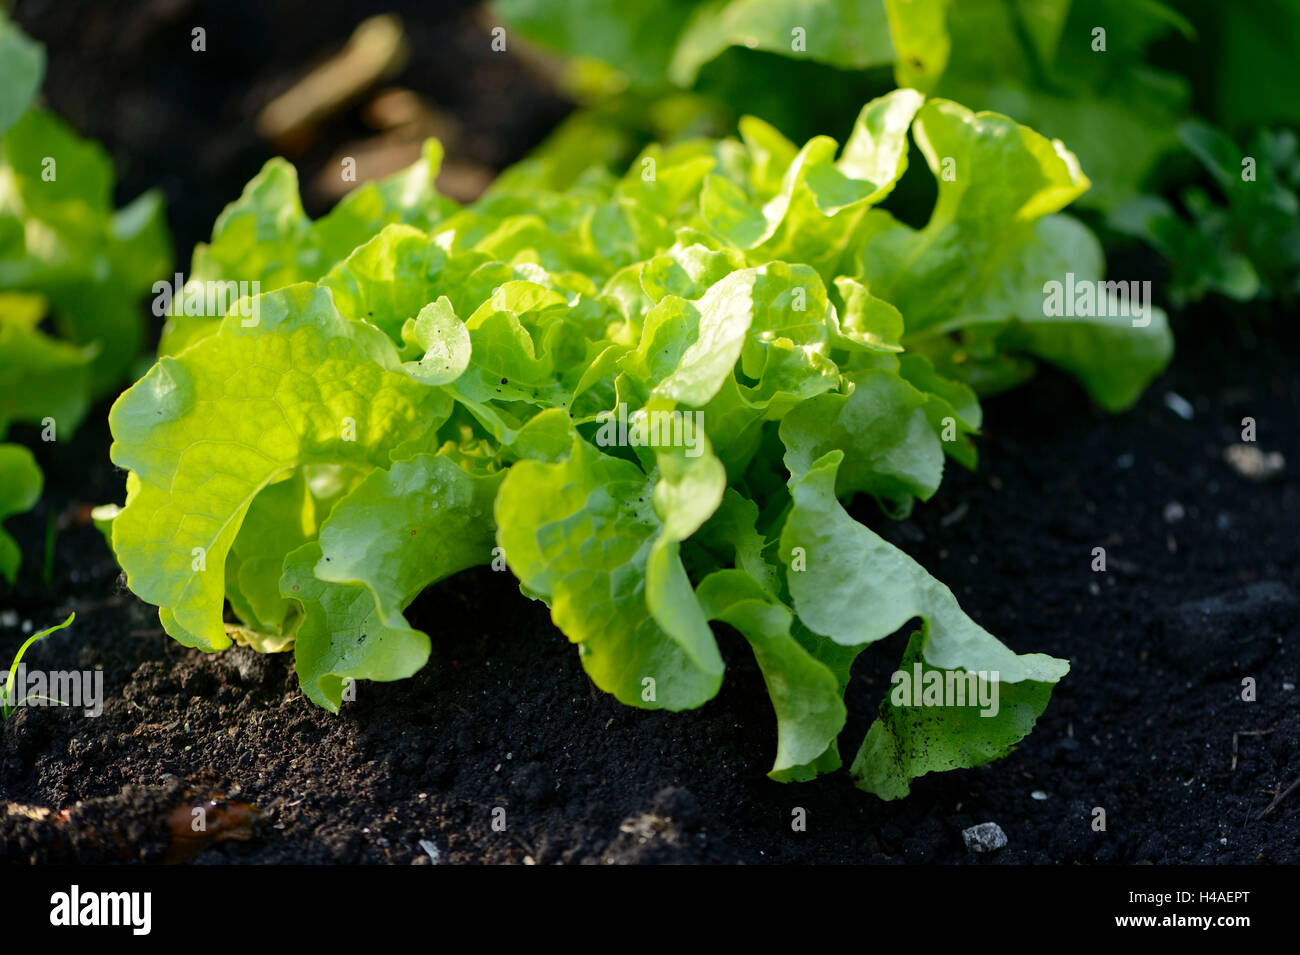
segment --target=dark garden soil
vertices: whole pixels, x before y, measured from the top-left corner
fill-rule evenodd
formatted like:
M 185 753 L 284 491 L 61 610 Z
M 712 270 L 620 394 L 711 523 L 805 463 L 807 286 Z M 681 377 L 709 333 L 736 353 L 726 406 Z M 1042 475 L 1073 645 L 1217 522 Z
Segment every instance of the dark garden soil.
M 4 813 L 0 843 L 8 860 L 186 860 L 208 863 L 665 862 L 1300 863 L 1300 788 L 1263 813 L 1300 775 L 1300 336 L 1295 315 L 1266 309 L 1248 315 L 1214 305 L 1176 316 L 1177 358 L 1131 413 L 1112 417 L 1095 410 L 1072 381 L 1048 371 L 1019 391 L 987 401 L 980 470 L 951 470 L 938 496 L 898 525 L 859 507 L 858 513 L 952 588 L 969 614 L 1018 651 L 1039 650 L 1071 659 L 1072 667 L 1033 734 L 1011 756 L 982 768 L 921 778 L 907 800 L 888 804 L 854 789 L 846 771 L 800 786 L 765 779 L 775 742 L 774 721 L 760 675 L 737 634 L 719 633 L 729 670 L 721 695 L 698 711 L 671 715 L 627 709 L 594 689 L 543 606 L 520 596 L 511 576 L 484 569 L 456 576 L 419 597 L 407 616 L 434 638 L 431 662 L 413 680 L 363 685 L 338 717 L 315 708 L 300 694 L 288 655 L 260 656 L 242 648 L 210 657 L 167 639 L 153 610 L 124 590 L 109 549 L 88 519 L 88 506 L 121 498 L 122 475 L 107 460 L 106 406 L 71 440 L 47 446 L 18 431 L 39 454 L 50 487 L 38 510 L 9 522 L 28 555 L 17 587 L 0 591 L 0 659 L 7 661 L 24 636 L 77 610 L 76 624 L 33 647 L 26 662 L 45 669 L 103 668 L 107 703 L 97 719 L 66 708 L 21 708 L 0 729 L 0 798 L 28 808 Z M 172 158 L 178 234 L 196 239 L 247 174 L 239 162 L 194 172 L 181 146 Z M 851 760 L 904 646 L 901 633 L 862 655 L 849 691 L 850 719 L 840 747 Z M 1257 422 L 1259 449 L 1285 455 L 1285 471 L 1271 481 L 1248 480 L 1223 458 L 1248 416 Z M 127 181 L 145 185 L 161 151 L 111 130 L 112 104 L 83 130 L 132 155 Z M 53 49 L 51 104 L 77 118 L 56 92 L 74 87 L 57 58 L 78 42 L 42 31 L 36 2 L 18 17 Z M 542 107 L 499 125 L 517 139 L 481 159 L 495 168 L 544 132 Z M 1010 843 L 987 858 L 967 852 L 960 831 L 984 820 L 1000 823 Z M 206 840 L 177 841 L 192 806 L 219 796 Z M 301 58 L 346 36 L 353 18 L 331 34 L 302 40 Z M 48 569 L 41 556 L 50 520 L 59 529 Z M 1096 546 L 1106 548 L 1107 572 L 1091 570 Z M 807 831 L 792 831 L 794 808 L 806 809 Z M 1253 679 L 1258 699 L 1243 701 L 1243 678 Z M 1106 831 L 1092 829 L 1095 807 L 1105 809 Z M 492 828 L 496 808 L 505 810 L 505 831 Z M 483 103 L 464 93 L 468 118 Z M 87 61 L 80 82 L 100 70 Z

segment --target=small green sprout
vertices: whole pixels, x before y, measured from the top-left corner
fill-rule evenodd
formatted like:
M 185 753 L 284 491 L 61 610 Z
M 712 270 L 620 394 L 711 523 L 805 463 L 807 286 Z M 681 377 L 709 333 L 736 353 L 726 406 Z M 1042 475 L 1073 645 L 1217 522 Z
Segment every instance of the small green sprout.
M 75 611 L 61 623 L 34 634 L 23 643 L 11 662 L 3 693 L 0 697 L 0 720 L 7 720 L 17 706 L 23 705 L 30 699 L 40 699 L 66 706 L 62 701 L 44 697 L 34 696 L 11 702 L 15 694 L 15 682 L 17 669 L 28 648 L 36 642 L 54 632 L 68 627 L 75 619 Z

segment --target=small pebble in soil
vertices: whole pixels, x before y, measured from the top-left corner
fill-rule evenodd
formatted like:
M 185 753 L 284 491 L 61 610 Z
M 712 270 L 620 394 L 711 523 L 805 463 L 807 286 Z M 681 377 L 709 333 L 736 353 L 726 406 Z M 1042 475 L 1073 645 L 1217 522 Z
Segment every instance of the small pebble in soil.
M 1040 789 L 1041 790 L 1034 790 L 1031 794 L 1031 798 L 1037 801 L 1044 801 L 1050 798 L 1049 794 L 1045 791 Z
M 969 851 L 981 854 L 994 852 L 1006 846 L 1008 841 L 1004 832 L 996 822 L 984 822 L 963 830 L 962 835 L 965 845 Z
M 1223 455 L 1225 461 L 1240 475 L 1250 480 L 1263 482 L 1280 475 L 1285 468 L 1285 460 L 1282 454 L 1278 452 L 1265 453 L 1253 444 L 1233 444 L 1224 448 Z
M 422 839 L 418 841 L 420 848 L 427 854 L 430 864 L 437 865 L 441 862 L 441 852 L 438 846 L 430 840 Z
M 1177 501 L 1170 501 L 1165 506 L 1163 510 L 1163 518 L 1168 523 L 1175 523 L 1182 520 L 1186 515 L 1185 509 L 1181 503 Z
M 1166 392 L 1163 399 L 1166 406 L 1177 415 L 1184 420 L 1191 421 L 1194 415 L 1194 408 L 1187 400 L 1180 395 L 1174 392 Z

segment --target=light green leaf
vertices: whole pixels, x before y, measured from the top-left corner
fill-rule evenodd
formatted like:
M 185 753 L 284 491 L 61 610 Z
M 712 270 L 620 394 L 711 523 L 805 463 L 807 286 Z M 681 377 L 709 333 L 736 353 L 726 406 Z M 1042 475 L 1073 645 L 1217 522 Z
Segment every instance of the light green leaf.
M 947 29 L 946 16 L 950 0 L 884 0 L 892 44 L 895 52 L 895 74 L 897 85 L 904 88 L 913 88 L 929 93 L 947 68 L 952 43 Z
M 27 108 L 39 90 L 45 67 L 45 55 L 44 48 L 24 35 L 4 10 L 0 9 L 0 137 L 14 124 Z
M 781 260 L 809 264 L 830 281 L 869 207 L 885 199 L 907 167 L 907 131 L 924 98 L 914 90 L 897 90 L 865 105 L 839 159 L 835 160 L 836 141 L 824 136 L 814 138 L 795 155 L 782 177 L 780 190 L 760 208 L 737 185 L 717 176 L 709 176 L 701 201 L 702 216 L 716 234 L 760 261 Z M 751 136 L 757 124 L 750 122 Z
M 1005 264 L 973 303 L 961 325 L 970 329 L 984 323 L 998 324 L 1013 316 L 1019 320 L 999 335 L 999 350 L 1024 350 L 1060 366 L 1078 377 L 1098 404 L 1110 412 L 1128 409 L 1171 359 L 1174 344 L 1165 312 L 1152 302 L 1150 282 L 1126 281 L 1102 282 L 1104 262 L 1099 243 L 1088 229 L 1070 217 L 1058 215 L 1039 220 L 1019 256 Z
M 302 470 L 293 472 L 285 479 L 264 487 L 250 505 L 245 519 L 232 545 L 226 564 L 227 591 L 234 609 L 247 626 L 256 632 L 277 636 L 293 631 L 292 605 L 281 596 L 279 581 L 284 561 L 289 552 L 316 536 L 318 519 L 316 504 Z
M 967 302 L 977 297 L 1000 268 L 1013 261 L 1030 237 L 1034 221 L 1061 208 L 1089 187 L 1072 153 L 1004 116 L 972 112 L 952 102 L 931 99 L 919 112 L 912 131 L 938 185 L 938 199 L 929 223 L 920 231 L 898 223 L 871 238 L 865 246 L 861 279 L 874 294 L 894 304 L 903 314 L 909 336 L 964 314 Z
M 950 591 L 910 558 L 849 517 L 835 498 L 836 471 L 845 457 L 837 450 L 817 461 L 806 475 L 791 480 L 794 504 L 781 535 L 781 554 L 796 612 L 805 626 L 844 647 L 860 647 L 885 637 L 916 617 L 922 618 L 922 631 L 914 637 L 903 666 L 919 660 L 933 669 L 984 673 L 1006 702 L 998 717 L 982 717 L 972 708 L 950 707 L 938 711 L 906 707 L 882 708 L 882 718 L 870 732 L 853 766 L 859 786 L 884 798 L 905 796 L 909 780 L 929 771 L 976 765 L 996 757 L 1026 734 L 1046 704 L 1052 686 L 1069 672 L 1066 661 L 1041 654 L 1016 654 L 965 615 Z
M 57 435 L 70 435 L 84 417 L 90 400 L 90 366 L 96 351 L 95 346 L 79 347 L 52 337 L 23 322 L 9 320 L 6 303 L 13 297 L 0 295 L 0 436 L 11 422 L 41 423 L 47 418 L 53 419 Z
M 403 363 L 403 368 L 418 381 L 430 385 L 449 384 L 461 376 L 469 365 L 472 352 L 471 336 L 464 323 L 457 318 L 449 300 L 444 296 L 422 308 L 414 320 L 409 319 L 403 329 L 403 338 L 415 343 L 423 353 L 420 358 Z
M 312 223 L 301 204 L 297 172 L 291 164 L 278 157 L 269 160 L 236 201 L 226 207 L 216 221 L 211 241 L 195 248 L 190 283 L 223 282 L 258 283 L 253 294 L 269 292 L 300 281 L 318 281 L 334 266 L 328 286 L 349 293 L 338 305 L 343 313 L 358 320 L 371 318 L 396 340 L 404 319 L 414 317 L 419 307 L 438 297 L 431 294 L 406 314 L 392 315 L 392 308 L 412 305 L 411 299 L 426 293 L 445 257 L 434 250 L 422 251 L 428 240 L 413 237 L 433 227 L 455 209 L 454 203 L 438 195 L 433 185 L 441 165 L 442 147 L 435 139 L 425 142 L 421 160 L 406 170 L 353 190 L 327 215 Z M 172 315 L 164 329 L 160 354 L 174 354 L 216 330 L 220 316 L 197 316 Z M 399 290 L 381 287 L 385 266 L 398 277 L 415 283 Z M 388 226 L 398 226 L 375 244 L 365 246 Z M 355 260 L 341 261 L 363 245 Z M 373 306 L 380 313 L 374 317 L 366 314 Z M 369 300 L 372 295 L 383 299 L 377 305 Z
M 474 477 L 443 455 L 421 454 L 406 461 L 394 462 L 390 468 L 373 471 L 336 505 L 320 530 L 321 557 L 313 570 L 318 579 L 334 583 L 363 586 L 371 592 L 383 623 L 398 630 L 406 624 L 400 613 L 426 586 L 469 567 L 491 562 L 494 537 L 491 509 L 504 472 Z
M 21 445 L 11 444 L 0 444 L 0 521 L 31 509 L 39 499 L 43 485 L 43 477 L 30 451 Z M 14 582 L 21 559 L 21 554 L 16 541 L 0 528 L 0 573 L 10 584 Z
M 253 500 L 264 486 L 306 464 L 345 464 L 360 468 L 386 466 L 395 447 L 427 440 L 451 410 L 447 396 L 402 374 L 394 347 L 378 329 L 339 316 L 326 290 L 300 284 L 262 297 L 260 324 L 245 328 L 237 315 L 224 321 L 219 332 L 175 357 L 166 357 L 115 403 L 110 416 L 113 461 L 138 475 L 139 489 L 113 523 L 113 547 L 135 593 L 159 606 L 167 631 L 186 644 L 214 651 L 230 644 L 221 622 L 225 557 Z
M 753 577 L 741 570 L 723 570 L 704 578 L 697 592 L 707 617 L 731 624 L 748 640 L 755 655 L 777 715 L 778 739 L 775 761 L 769 776 L 778 781 L 801 781 L 813 778 L 824 766 L 813 767 L 834 745 L 847 717 L 841 689 L 834 673 L 805 649 L 791 634 L 793 614 L 763 590 Z
M 548 600 L 555 623 L 579 648 L 583 665 L 597 686 L 630 705 L 674 710 L 698 706 L 716 694 L 724 670 L 721 657 L 677 555 L 677 543 L 652 505 L 655 482 L 631 462 L 601 454 L 581 439 L 574 442 L 569 457 L 562 462 L 520 461 L 509 470 L 496 501 L 497 534 L 508 564 L 527 590 Z
M 170 268 L 169 242 L 158 193 L 147 193 L 116 213 L 112 207 L 113 173 L 108 157 L 99 144 L 82 139 L 57 117 L 32 108 L 0 139 L 0 237 L 6 232 L 5 222 L 13 223 L 13 243 L 0 239 L 0 289 L 41 293 L 49 303 L 55 329 L 74 344 L 94 347 L 88 382 L 93 396 L 103 394 L 118 384 L 139 352 L 144 336 L 140 302 L 156 280 Z
M 304 694 L 316 704 L 337 714 L 342 701 L 346 680 L 394 680 L 414 675 L 427 661 L 430 650 L 429 637 L 409 627 L 390 628 L 381 621 L 372 592 L 363 586 L 351 586 L 317 580 L 312 571 L 321 558 L 320 541 L 310 541 L 287 555 L 280 587 L 285 597 L 298 602 L 303 613 L 294 638 L 295 669 Z
M 998 680 L 996 671 L 968 668 L 944 670 L 930 665 L 923 656 L 929 637 L 924 626 L 910 641 L 897 672 L 908 679 L 897 678 L 852 765 L 851 772 L 859 787 L 887 801 L 908 796 L 911 781 L 927 773 L 980 766 L 1005 754 L 1029 733 L 1050 700 L 1053 682 L 1029 680 L 1014 683 Z M 927 683 L 954 687 L 951 696 L 925 696 Z
M 1054 683 L 1068 672 L 1067 662 L 1041 654 L 1015 654 L 963 613 L 950 590 L 928 574 L 919 564 L 851 518 L 835 497 L 836 472 L 845 456 L 837 450 L 819 459 L 806 474 L 791 481 L 794 504 L 781 535 L 781 554 L 796 612 L 807 627 L 846 647 L 875 642 L 897 630 L 915 616 L 924 618 L 930 626 L 923 654 L 927 663 L 945 669 L 997 670 L 1006 683 L 1027 680 Z M 806 569 L 796 571 L 793 548 L 802 548 Z
M 731 0 L 703 5 L 682 34 L 669 67 L 669 78 L 679 86 L 690 86 L 703 66 L 731 46 L 771 51 L 799 59 L 804 58 L 853 70 L 891 62 L 893 56 L 885 10 L 880 0 Z
M 814 397 L 792 410 L 781 422 L 780 435 L 787 449 L 784 463 L 796 480 L 802 477 L 827 453 L 839 448 L 845 455 L 838 472 L 836 494 L 844 498 L 858 491 L 872 494 L 895 512 L 908 512 L 914 498 L 928 499 L 937 489 L 942 478 L 944 455 L 939 439 L 926 416 L 926 396 L 892 371 L 878 370 L 857 374 L 851 394 L 827 394 Z

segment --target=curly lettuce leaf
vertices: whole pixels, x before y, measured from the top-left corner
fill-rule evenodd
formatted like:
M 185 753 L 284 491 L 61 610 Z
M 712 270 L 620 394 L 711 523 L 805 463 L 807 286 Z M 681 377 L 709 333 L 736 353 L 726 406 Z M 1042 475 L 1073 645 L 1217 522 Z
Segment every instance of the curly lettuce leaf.
M 317 578 L 329 582 L 365 586 L 372 595 L 382 619 L 391 626 L 401 623 L 401 611 L 427 586 L 469 567 L 490 563 L 495 537 L 491 511 L 504 472 L 474 475 L 457 465 L 450 457 L 425 453 L 372 472 L 335 506 L 319 532 L 322 557 L 314 569 Z
M 869 493 L 894 513 L 908 512 L 914 499 L 926 500 L 936 492 L 942 478 L 944 455 L 941 442 L 926 413 L 927 396 L 893 372 L 880 369 L 855 375 L 853 391 L 848 394 L 825 394 L 807 400 L 788 413 L 780 424 L 780 435 L 786 447 L 785 464 L 792 475 L 803 476 L 829 451 L 842 450 L 845 456 L 837 476 L 836 493 L 843 498 L 857 492 Z
M 897 755 L 903 744 L 885 748 L 881 738 L 888 728 L 874 731 L 866 743 L 873 755 L 854 760 L 858 785 L 887 799 L 906 794 L 908 780 L 934 769 L 976 765 L 996 755 L 1023 736 L 1046 703 L 1051 687 L 1068 673 L 1067 661 L 1036 653 L 1016 654 L 964 614 L 951 592 L 912 559 L 851 518 L 836 498 L 835 485 L 845 454 L 837 449 L 817 460 L 805 474 L 792 476 L 791 491 L 794 503 L 781 533 L 780 548 L 794 609 L 805 626 L 841 646 L 857 648 L 881 640 L 917 616 L 924 621 L 918 644 L 919 659 L 937 669 L 994 674 L 999 687 L 1027 683 L 1045 685 L 1022 693 L 1027 710 L 1009 707 L 1003 720 L 970 724 L 998 741 L 996 754 L 982 734 L 956 733 L 949 750 L 927 761 L 923 744 L 912 747 L 922 754 Z M 940 716 L 897 715 L 890 731 L 899 738 L 909 720 L 941 725 L 940 737 L 952 731 Z
M 1127 408 L 1172 355 L 1172 339 L 1164 312 L 1147 301 L 1145 315 L 1133 317 L 1120 308 L 1113 291 L 1102 288 L 1092 314 L 1050 313 L 1048 283 L 1099 286 L 1105 261 L 1094 235 L 1078 222 L 1055 213 L 1089 187 L 1075 157 L 1068 149 L 1001 115 L 972 112 L 950 101 L 931 100 L 918 112 L 912 131 L 938 185 L 938 198 L 929 221 L 921 230 L 883 219 L 861 243 L 859 281 L 898 307 L 905 319 L 904 343 L 930 354 L 952 357 L 946 337 L 954 332 L 972 333 L 994 353 L 1026 351 L 1074 372 L 1098 403 L 1112 411 Z M 954 359 L 944 370 L 961 377 L 962 367 Z
M 697 593 L 708 619 L 723 621 L 738 630 L 749 642 L 771 697 L 777 720 L 777 748 L 770 777 L 778 781 L 803 781 L 839 766 L 836 740 L 848 716 L 842 697 L 843 690 L 834 672 L 796 639 L 793 632 L 796 621 L 794 614 L 744 571 L 737 569 L 718 571 L 702 580 Z
M 427 443 L 450 412 L 450 400 L 441 390 L 421 384 L 402 372 L 396 350 L 380 330 L 339 316 L 327 290 L 299 284 L 261 297 L 260 322 L 248 327 L 237 313 L 223 320 L 219 332 L 175 356 L 163 356 L 147 375 L 118 399 L 110 414 L 113 462 L 135 474 L 139 484 L 113 523 L 113 546 L 134 592 L 158 606 L 166 630 L 181 642 L 207 650 L 220 650 L 231 643 L 222 624 L 225 558 L 254 499 L 264 487 L 308 464 L 341 464 L 364 469 L 386 466 L 399 445 Z
M 315 539 L 290 552 L 285 558 L 280 583 L 285 598 L 295 601 L 301 608 L 301 620 L 296 627 L 294 647 L 295 667 L 303 693 L 317 705 L 337 714 L 343 701 L 346 681 L 364 679 L 386 681 L 412 676 L 427 662 L 430 648 L 428 636 L 409 627 L 393 628 L 384 624 L 371 593 L 362 585 L 350 586 L 319 580 L 312 571 L 322 558 L 321 544 Z
M 366 183 L 346 195 L 327 215 L 313 222 L 303 210 L 296 169 L 281 157 L 272 158 L 217 219 L 210 241 L 196 246 L 187 288 L 218 282 L 257 283 L 252 294 L 271 292 L 294 283 L 318 280 L 389 225 L 402 225 L 425 231 L 454 211 L 455 204 L 439 194 L 433 186 L 441 167 L 443 149 L 435 139 L 426 141 L 421 159 L 408 169 L 377 181 Z M 163 329 L 159 354 L 175 354 L 199 339 L 216 332 L 222 315 L 197 316 L 171 313 Z
M 557 626 L 579 647 L 582 663 L 596 685 L 630 706 L 676 710 L 699 706 L 717 694 L 724 664 L 679 556 L 679 543 L 705 519 L 698 514 L 719 504 L 726 479 L 715 459 L 704 457 L 688 462 L 659 489 L 661 481 L 626 460 L 603 454 L 577 437 L 562 461 L 522 460 L 510 467 L 494 507 L 498 539 L 509 565 L 528 592 L 546 598 Z
M 311 492 L 305 472 L 298 470 L 263 488 L 255 497 L 226 559 L 226 589 L 232 608 L 245 624 L 243 636 L 247 642 L 279 642 L 281 649 L 292 634 L 296 618 L 293 606 L 279 593 L 279 574 L 288 553 L 315 537 L 319 518 L 316 499 Z
M 411 627 L 401 612 L 426 586 L 469 567 L 490 562 L 495 532 L 491 518 L 494 496 L 504 474 L 471 475 L 444 455 L 422 454 L 371 472 L 337 503 L 320 529 L 319 539 L 304 545 L 283 558 L 284 576 L 278 581 L 280 594 L 302 606 L 303 620 L 296 632 L 295 667 L 305 694 L 315 703 L 337 713 L 345 679 L 393 680 L 408 677 L 426 663 L 430 648 L 429 636 Z
M 1095 0 L 1085 3 L 1055 0 L 1033 3 L 1006 3 L 1001 0 L 963 0 L 935 13 L 935 4 L 890 4 L 896 18 L 913 34 L 924 32 L 926 41 L 912 50 L 925 63 L 944 61 L 943 72 L 927 88 L 927 92 L 961 102 L 974 109 L 1002 112 L 1046 135 L 1070 143 L 1094 185 L 1079 201 L 1083 206 L 1109 210 L 1138 194 L 1163 154 L 1175 145 L 1172 132 L 1177 117 L 1185 110 L 1191 94 L 1186 80 L 1145 63 L 1145 49 L 1171 31 L 1191 35 L 1191 26 L 1162 3 Z M 912 78 L 909 63 L 901 57 L 895 68 L 899 81 Z M 1104 30 L 1105 48 L 1097 49 L 1097 30 Z
M 835 140 L 819 135 L 788 159 L 777 193 L 765 198 L 761 167 L 753 172 L 748 190 L 719 175 L 707 176 L 700 198 L 701 214 L 713 233 L 735 247 L 748 251 L 751 260 L 803 262 L 815 267 L 825 278 L 837 273 L 840 260 L 867 210 L 884 199 L 907 168 L 907 132 L 924 99 L 918 92 L 901 89 L 870 102 L 862 110 L 838 160 Z M 775 131 L 751 117 L 741 127 L 759 164 L 768 158 Z

